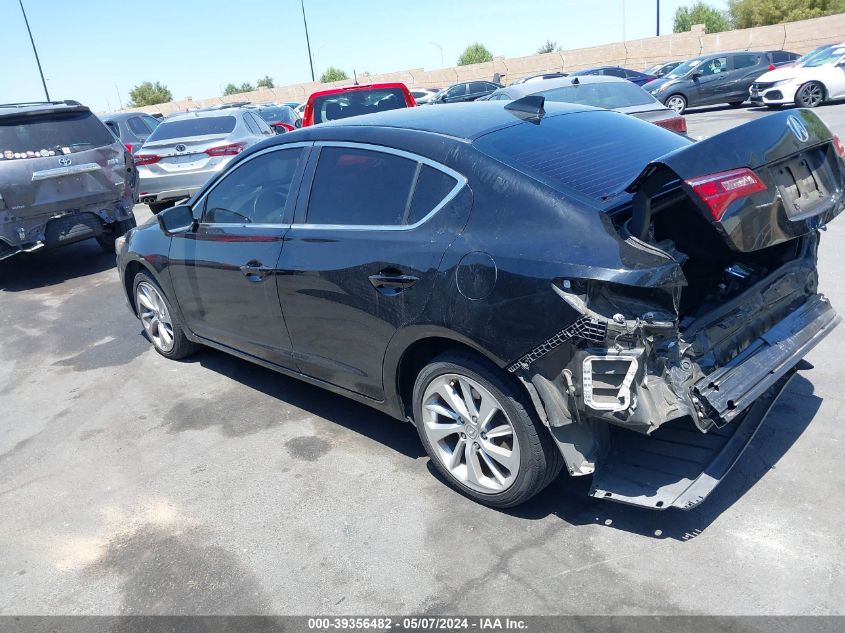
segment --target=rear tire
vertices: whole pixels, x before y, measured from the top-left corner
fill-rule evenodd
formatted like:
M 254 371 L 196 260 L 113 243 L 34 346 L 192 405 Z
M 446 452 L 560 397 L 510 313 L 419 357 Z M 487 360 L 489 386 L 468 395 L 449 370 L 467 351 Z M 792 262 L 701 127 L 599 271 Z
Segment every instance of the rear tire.
M 104 233 L 97 237 L 96 240 L 104 252 L 113 254 L 115 251 L 115 240 L 119 237 L 125 234 L 131 229 L 137 226 L 135 218 L 133 213 L 130 218 L 106 225 Z
M 175 206 L 175 201 L 167 201 L 169 202 L 151 203 L 148 204 L 150 210 L 155 216 L 162 211 Z
M 462 494 L 480 503 L 496 508 L 509 508 L 523 503 L 544 489 L 561 471 L 563 460 L 549 432 L 538 419 L 527 396 L 496 367 L 483 359 L 464 352 L 447 352 L 437 357 L 418 374 L 413 391 L 413 411 L 418 433 L 432 463 L 451 486 Z
M 821 83 L 814 81 L 810 81 L 801 86 L 796 93 L 795 102 L 799 107 L 814 108 L 824 102 L 826 96 L 824 87 Z
M 138 317 L 142 324 L 146 335 L 158 353 L 169 359 L 176 360 L 184 358 L 197 351 L 200 346 L 187 338 L 184 325 L 181 321 L 179 314 L 175 311 L 161 288 L 149 272 L 141 271 L 136 274 L 133 284 L 133 297 Z
M 668 107 L 674 110 L 677 114 L 682 115 L 685 111 L 687 107 L 687 100 L 683 95 L 679 94 L 672 94 L 665 100 L 664 104 Z

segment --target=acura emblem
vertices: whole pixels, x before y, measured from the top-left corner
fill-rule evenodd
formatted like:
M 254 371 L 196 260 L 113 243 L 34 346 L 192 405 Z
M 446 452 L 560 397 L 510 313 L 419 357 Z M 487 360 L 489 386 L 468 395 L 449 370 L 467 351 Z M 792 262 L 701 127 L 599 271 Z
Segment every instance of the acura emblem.
M 63 158 L 59 158 L 59 164 L 62 166 L 66 167 L 71 165 L 72 163 L 72 159 L 67 157 L 61 157 Z
M 183 144 L 178 144 L 175 146 L 175 150 L 178 152 L 182 152 L 186 151 L 186 146 Z
M 800 142 L 804 142 L 808 141 L 809 137 L 808 131 L 802 121 L 798 118 L 796 116 L 790 115 L 787 120 L 787 126 L 794 135 Z

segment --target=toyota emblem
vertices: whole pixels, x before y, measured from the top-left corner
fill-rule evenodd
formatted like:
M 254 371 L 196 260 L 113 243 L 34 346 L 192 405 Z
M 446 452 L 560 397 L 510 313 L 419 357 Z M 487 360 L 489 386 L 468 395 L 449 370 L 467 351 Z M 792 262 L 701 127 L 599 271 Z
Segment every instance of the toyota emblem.
M 804 124 L 800 119 L 793 115 L 790 115 L 787 120 L 787 126 L 796 138 L 802 143 L 808 141 L 809 137 L 809 134 Z
M 186 145 L 180 143 L 175 146 L 175 150 L 178 152 L 182 152 L 186 151 Z
M 67 157 L 61 157 L 63 158 L 59 158 L 59 164 L 64 167 L 69 167 L 72 163 L 72 159 Z

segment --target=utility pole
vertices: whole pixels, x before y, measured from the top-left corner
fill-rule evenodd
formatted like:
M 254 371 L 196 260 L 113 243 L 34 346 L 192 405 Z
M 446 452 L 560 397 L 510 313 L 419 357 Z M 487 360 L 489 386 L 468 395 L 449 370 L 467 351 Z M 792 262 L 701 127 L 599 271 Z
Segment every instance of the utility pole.
M 304 0 L 301 0 L 301 5 L 303 18 L 303 22 L 305 31 L 309 60 L 310 68 L 311 72 L 312 82 L 316 81 L 314 71 L 312 55 L 311 54 L 310 41 L 307 28 L 307 24 L 304 6 Z
M 115 89 L 117 94 L 118 100 L 120 107 L 121 111 L 123 109 L 123 105 L 118 86 L 116 85 L 115 84 Z
M 28 21 L 28 19 L 23 4 L 22 0 L 19 0 L 20 7 L 22 12 L 31 43 L 38 68 L 45 94 L 46 100 L 50 101 L 49 94 L 38 54 Z
M 622 0 L 622 42 L 626 41 L 626 29 L 625 0 Z
M 660 37 L 660 0 L 656 0 L 656 35 Z
M 440 52 L 441 64 L 441 68 L 446 66 L 445 65 L 443 51 L 442 47 L 439 43 L 431 41 L 430 43 L 438 48 Z

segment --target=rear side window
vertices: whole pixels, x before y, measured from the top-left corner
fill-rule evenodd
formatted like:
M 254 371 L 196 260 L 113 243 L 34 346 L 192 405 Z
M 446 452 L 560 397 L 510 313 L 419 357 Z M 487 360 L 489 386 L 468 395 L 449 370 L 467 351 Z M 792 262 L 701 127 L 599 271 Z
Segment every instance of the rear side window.
M 457 181 L 449 175 L 428 165 L 422 164 L 416 182 L 407 218 L 406 224 L 415 224 L 424 218 L 441 203 L 456 186 Z
M 469 87 L 469 93 L 472 94 L 482 92 L 489 90 L 488 84 L 485 82 L 481 82 L 475 81 L 477 82 L 470 82 Z
M 734 56 L 733 61 L 734 65 L 734 69 L 740 69 L 754 66 L 758 64 L 760 60 L 760 55 L 754 54 L 740 54 Z
M 109 145 L 116 142 L 114 136 L 92 112 L 84 111 L 6 118 L 0 118 L 0 153 L 4 154 L 8 152 L 28 154 L 32 152 L 31 157 L 40 152 L 72 153 Z
M 257 124 L 249 113 L 244 113 L 244 120 L 247 127 L 252 134 L 257 135 L 261 133 L 259 129 Z
M 353 148 L 324 147 L 321 151 L 313 182 L 306 221 L 310 224 L 391 226 L 402 224 L 408 204 L 417 166 L 417 162 L 393 154 Z
M 523 123 L 504 128 L 481 137 L 474 143 L 478 149 L 505 164 L 563 192 L 573 191 L 592 199 L 599 201 L 619 193 L 638 175 L 649 162 L 690 142 L 679 135 L 620 113 L 598 111 L 546 117 L 539 124 Z
M 607 68 L 600 73 L 607 76 L 612 76 L 622 78 L 627 78 L 625 70 L 618 68 Z
M 143 119 L 150 131 L 153 131 L 160 125 L 161 121 L 151 116 L 144 116 Z
M 145 137 L 150 134 L 150 130 L 141 118 L 142 117 L 132 117 L 127 120 L 127 125 L 132 132 L 137 136 L 141 137 Z
M 383 89 L 360 90 L 354 90 L 314 98 L 313 102 L 314 110 L 314 123 L 318 123 L 361 115 L 406 107 L 405 97 L 401 88 L 381 88 Z
M 226 116 L 204 117 L 162 122 L 149 137 L 147 141 L 156 141 L 196 136 L 213 135 L 225 135 L 230 133 L 235 129 L 236 121 L 235 116 L 227 115 Z

